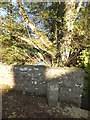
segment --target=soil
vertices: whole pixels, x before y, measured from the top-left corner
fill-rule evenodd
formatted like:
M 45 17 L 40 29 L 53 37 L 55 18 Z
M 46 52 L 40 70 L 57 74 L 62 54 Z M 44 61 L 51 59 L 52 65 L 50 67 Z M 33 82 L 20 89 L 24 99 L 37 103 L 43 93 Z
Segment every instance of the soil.
M 88 116 L 88 115 L 87 111 L 83 110 L 80 109 L 74 106 L 73 107 L 68 105 L 65 103 L 60 103 L 62 104 L 56 107 L 57 108 L 52 108 L 48 106 L 47 101 L 45 96 L 35 96 L 28 94 L 13 90 L 10 90 L 9 86 L 3 85 L 2 88 L 2 118 L 87 118 Z

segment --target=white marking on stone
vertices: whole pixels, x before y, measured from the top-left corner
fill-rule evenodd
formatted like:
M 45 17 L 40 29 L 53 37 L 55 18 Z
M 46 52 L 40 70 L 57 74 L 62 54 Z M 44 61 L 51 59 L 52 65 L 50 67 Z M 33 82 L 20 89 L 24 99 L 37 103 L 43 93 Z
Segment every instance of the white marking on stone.
M 36 85 L 37 83 L 35 80 L 34 84 Z
M 42 73 L 38 73 L 39 77 L 41 74 Z
M 31 75 L 29 74 L 28 74 L 29 76 Z
M 82 97 L 82 95 L 79 96 Z
M 38 88 L 34 88 L 37 90 L 38 90 Z
M 26 71 L 29 69 L 26 67 L 23 69 Z
M 34 83 L 32 80 L 32 85 Z
M 38 68 L 34 68 L 34 70 L 38 70 Z
M 75 87 L 78 87 L 77 83 L 76 85 L 75 83 Z
M 61 84 L 64 83 L 62 82 L 64 81 L 61 81 L 57 83 Z
M 20 68 L 20 71 L 27 71 L 29 69 L 25 67 L 26 68 Z
M 45 83 L 47 82 L 43 82 L 43 84 Z
M 22 68 L 20 68 L 20 71 L 24 71 L 24 69 Z
M 80 85 L 76 84 L 75 83 L 75 87 L 80 87 Z
M 70 87 L 69 90 L 70 91 L 71 91 Z
M 31 67 L 30 69 L 29 67 L 28 71 L 32 71 Z
M 76 76 L 73 77 L 76 78 Z
M 32 80 L 34 80 L 33 76 L 31 79 Z
M 84 84 L 80 85 L 80 88 L 84 87 L 83 86 L 83 85 Z

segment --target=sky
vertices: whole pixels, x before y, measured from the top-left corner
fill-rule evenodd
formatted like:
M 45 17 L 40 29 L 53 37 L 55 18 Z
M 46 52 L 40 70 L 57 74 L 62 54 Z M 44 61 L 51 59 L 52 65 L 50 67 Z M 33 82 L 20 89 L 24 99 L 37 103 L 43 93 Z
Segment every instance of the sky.
M 6 9 L 0 8 L 0 17 L 3 17 L 7 15 L 7 12 L 4 10 Z
M 12 2 L 15 6 L 17 2 L 18 1 L 26 2 L 30 2 L 43 1 L 41 2 L 45 1 L 43 2 L 47 1 L 45 2 L 50 1 L 55 1 L 53 2 L 58 1 L 59 1 L 63 2 L 67 0 L 13 0 L 12 1 Z M 0 16 L 4 17 L 7 13 L 5 10 L 6 9 L 0 8 Z M 8 2 L 11 0 L 0 0 L 3 2 L 7 1 L 5 2 L 9 1 Z M 88 2 L 88 0 L 83 0 L 83 2 Z M 76 0 L 77 2 L 81 0 Z M 71 0 L 68 0 L 69 1 Z

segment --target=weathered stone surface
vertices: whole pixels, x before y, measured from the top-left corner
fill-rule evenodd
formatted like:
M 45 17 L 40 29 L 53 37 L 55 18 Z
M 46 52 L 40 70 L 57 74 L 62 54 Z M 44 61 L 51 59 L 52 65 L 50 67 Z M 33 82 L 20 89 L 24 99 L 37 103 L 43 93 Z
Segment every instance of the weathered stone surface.
M 59 91 L 58 82 L 56 81 L 50 81 L 52 82 L 48 82 L 47 85 L 47 97 L 49 106 L 54 107 L 58 105 L 58 97 Z
M 82 96 L 84 88 L 83 84 L 84 86 L 84 78 L 83 73 L 81 79 L 80 77 L 75 79 L 69 79 L 67 76 L 67 79 L 63 79 L 61 83 L 59 81 L 59 102 L 65 101 L 65 102 L 69 103 L 73 103 L 79 106 L 81 106 L 82 102 Z
M 32 94 L 43 95 L 47 95 L 48 97 L 48 102 L 49 100 L 51 105 L 56 104 L 57 98 L 57 94 L 58 92 L 59 102 L 60 102 L 64 101 L 68 103 L 73 103 L 79 106 L 81 106 L 82 102 L 82 97 L 84 89 L 84 82 L 85 72 L 83 69 L 74 67 L 68 68 L 70 67 L 58 68 L 54 68 L 42 66 L 32 66 L 28 65 L 20 66 L 9 66 L 0 64 L 0 84 L 3 85 L 1 84 L 9 85 L 10 87 L 23 92 L 28 92 Z M 57 87 L 56 83 L 58 83 L 59 91 L 55 91 L 56 85 Z M 55 104 L 54 102 L 53 98 L 54 100 L 56 96 Z M 51 100 L 50 97 L 51 95 L 52 97 L 52 99 Z M 55 82 L 54 84 L 52 83 Z M 53 85 L 53 90 L 52 88 Z M 48 90 L 48 94 L 47 92 Z M 52 93 L 54 94 L 51 94 Z
M 45 69 L 44 71 L 45 68 L 44 67 L 42 68 L 43 67 L 38 68 L 37 66 L 28 66 L 24 67 L 23 65 L 23 67 L 17 66 L 15 70 L 14 68 L 14 75 L 16 86 L 15 85 L 16 89 L 21 89 L 25 91 L 26 92 L 28 92 L 32 94 L 42 95 L 46 94 L 46 80 L 42 78 L 44 77 L 45 79 L 44 74 Z

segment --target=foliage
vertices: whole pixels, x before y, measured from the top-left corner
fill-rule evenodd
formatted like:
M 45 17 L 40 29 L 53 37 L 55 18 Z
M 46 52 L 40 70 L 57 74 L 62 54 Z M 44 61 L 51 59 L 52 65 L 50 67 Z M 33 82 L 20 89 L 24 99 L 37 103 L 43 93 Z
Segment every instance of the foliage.
M 90 41 L 89 43 L 90 39 L 90 16 L 89 18 L 90 14 L 89 9 L 90 9 L 89 4 L 90 3 L 86 4 L 86 8 L 84 4 L 84 6 L 82 6 L 82 8 L 76 19 L 75 24 L 74 22 L 74 26 L 73 35 L 72 33 L 73 39 L 71 45 L 71 49 L 70 58 L 69 60 L 70 64 L 74 65 L 75 66 L 85 67 L 88 63 L 89 58 L 89 54 L 90 50 L 89 51 L 90 47 Z
M 79 39 L 81 39 L 81 43 L 80 40 L 78 44 L 80 45 L 81 49 L 80 55 L 77 57 L 79 58 L 78 61 L 78 65 L 79 67 L 83 67 L 85 70 L 87 74 L 86 79 L 84 83 L 84 87 L 85 91 L 84 96 L 85 94 L 88 98 L 89 91 L 87 90 L 89 90 L 90 82 L 90 4 L 89 2 L 85 8 L 83 6 L 82 12 L 81 10 L 82 14 L 81 19 L 82 17 L 82 19 L 78 21 L 77 28 L 75 33 L 78 33 Z
M 2 62 L 9 64 L 22 64 L 22 60 L 24 62 L 26 58 L 24 57 L 26 56 L 20 55 L 21 50 L 22 52 L 26 50 L 22 50 L 24 49 L 16 46 L 18 46 L 18 44 L 15 40 L 15 37 L 14 39 L 9 36 L 2 35 L 4 36 L 1 37 L 2 43 Z
M 12 4 L 6 3 L 2 3 L 2 8 L 6 10 L 8 14 L 5 16 L 0 18 L 3 21 L 0 27 L 2 36 L 0 37 L 0 41 L 2 41 L 2 62 L 5 62 L 9 64 L 33 64 L 33 61 L 41 59 L 38 53 L 42 54 L 43 61 L 47 62 L 46 59 L 48 55 L 49 61 L 52 59 L 52 64 L 54 61 L 54 65 L 57 64 L 57 66 L 73 66 L 78 66 L 83 67 L 87 66 L 89 57 L 89 51 L 87 47 L 88 47 L 90 38 L 90 10 L 89 4 L 86 3 L 85 6 L 83 3 L 81 10 L 77 15 L 76 14 L 76 8 L 75 10 L 72 4 L 70 4 L 70 6 L 66 3 L 57 3 L 59 2 L 51 3 L 44 3 L 46 2 L 40 3 L 35 3 L 31 2 L 33 3 L 24 3 L 22 7 L 23 7 L 23 9 L 27 14 L 27 21 L 31 20 L 31 22 L 36 24 L 35 25 L 36 31 L 33 31 L 29 26 L 29 22 L 26 22 L 25 17 L 21 16 L 20 11 L 20 6 Z M 66 19 L 69 15 L 69 13 L 67 17 L 68 10 L 70 10 L 69 7 L 72 9 L 72 14 L 77 16 L 76 17 L 75 22 L 73 16 L 71 17 L 72 21 Z M 69 57 L 67 57 L 67 61 L 64 65 L 61 54 L 64 53 L 63 55 L 64 57 L 67 52 L 69 53 Z M 67 23 L 71 23 L 73 22 L 73 28 L 72 33 L 68 32 L 69 28 L 67 27 Z M 56 55 L 53 57 L 52 53 Z M 22 37 L 24 41 L 21 40 Z M 78 5 L 79 4 L 75 5 L 78 6 Z

